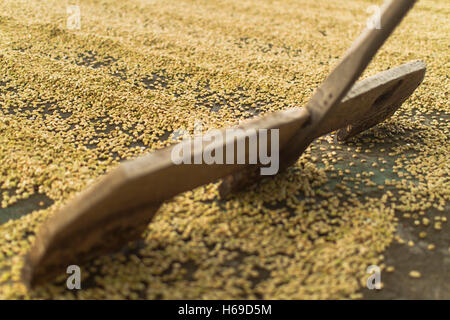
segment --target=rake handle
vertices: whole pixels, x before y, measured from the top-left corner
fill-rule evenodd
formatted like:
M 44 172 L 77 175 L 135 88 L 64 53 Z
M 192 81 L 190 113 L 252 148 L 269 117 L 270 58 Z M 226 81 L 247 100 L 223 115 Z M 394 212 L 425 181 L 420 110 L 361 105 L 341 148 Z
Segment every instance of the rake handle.
M 406 14 L 413 6 L 417 0 L 387 0 L 381 8 L 380 29 L 374 28 L 366 28 L 349 49 L 336 67 L 320 86 L 306 106 L 312 119 L 309 126 L 299 131 L 290 141 L 291 148 L 285 150 L 281 156 L 284 160 L 284 169 L 292 165 L 304 151 L 311 142 L 317 137 L 318 133 L 324 130 L 323 123 L 329 119 L 336 119 L 335 114 L 336 109 L 340 102 L 351 88 L 355 82 L 360 76 L 377 52 Z

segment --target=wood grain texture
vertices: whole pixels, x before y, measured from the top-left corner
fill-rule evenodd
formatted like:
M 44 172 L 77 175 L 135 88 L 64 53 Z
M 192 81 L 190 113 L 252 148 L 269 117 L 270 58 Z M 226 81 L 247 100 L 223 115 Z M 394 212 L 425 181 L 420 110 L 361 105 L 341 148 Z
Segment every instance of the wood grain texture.
M 413 61 L 357 82 L 334 111 L 332 117 L 326 118 L 317 129 L 313 138 L 319 137 L 335 130 L 340 129 L 337 133 L 339 140 L 345 140 L 383 121 L 393 115 L 395 112 L 420 84 L 424 77 L 426 69 L 425 63 L 421 61 Z M 249 168 L 235 173 L 223 179 L 219 187 L 220 196 L 225 198 L 228 194 L 236 192 L 248 187 L 264 178 L 258 174 L 258 168 Z M 281 166 L 286 167 L 285 159 L 281 158 L 280 161 Z
M 426 66 L 423 61 L 413 61 L 377 74 L 373 76 L 356 83 L 339 105 L 333 112 L 333 116 L 323 120 L 321 127 L 317 128 L 316 137 L 322 136 L 331 130 L 335 130 L 339 129 L 338 134 L 340 140 L 345 140 L 385 120 L 393 114 L 415 90 L 420 84 L 425 76 Z M 349 129 L 348 125 L 352 128 L 349 134 L 344 136 L 343 132 Z

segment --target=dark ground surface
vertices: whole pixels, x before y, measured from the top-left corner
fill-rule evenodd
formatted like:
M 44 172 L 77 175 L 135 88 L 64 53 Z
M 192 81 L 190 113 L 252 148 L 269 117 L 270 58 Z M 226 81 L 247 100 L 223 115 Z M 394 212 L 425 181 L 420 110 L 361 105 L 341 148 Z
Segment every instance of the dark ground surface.
M 398 226 L 397 233 L 402 239 L 406 240 L 405 244 L 400 244 L 395 240 L 384 253 L 386 266 L 394 266 L 395 271 L 391 272 L 381 272 L 381 280 L 384 285 L 381 290 L 375 290 L 363 289 L 362 292 L 365 299 L 450 299 L 450 227 L 449 223 L 442 223 L 442 229 L 438 231 L 434 229 L 434 222 L 426 227 L 422 225 L 418 226 L 414 226 L 414 219 L 405 219 L 398 216 L 400 221 Z M 411 278 L 408 273 L 413 270 L 421 272 L 421 278 Z M 431 210 L 428 214 L 429 217 L 442 216 L 442 212 L 435 211 Z M 422 239 L 417 234 L 423 231 L 427 232 L 426 238 Z M 435 244 L 435 249 L 431 251 L 427 248 L 429 244 Z M 414 246 L 410 247 L 407 243 L 410 240 L 414 242 Z M 446 210 L 450 211 L 450 206 L 447 205 Z

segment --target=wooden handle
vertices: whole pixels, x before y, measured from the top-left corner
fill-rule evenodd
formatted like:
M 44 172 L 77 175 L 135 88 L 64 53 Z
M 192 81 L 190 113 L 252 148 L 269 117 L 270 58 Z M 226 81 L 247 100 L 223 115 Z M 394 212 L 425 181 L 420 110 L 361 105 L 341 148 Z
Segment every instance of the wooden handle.
M 388 0 L 381 9 L 380 29 L 366 29 L 347 52 L 336 67 L 320 86 L 306 106 L 311 117 L 310 124 L 297 133 L 288 144 L 292 147 L 283 151 L 281 156 L 284 161 L 283 170 L 294 163 L 307 147 L 320 133 L 324 128 L 321 123 L 330 119 L 336 119 L 334 112 L 341 101 L 367 66 L 375 54 L 416 1 L 417 0 Z
M 389 0 L 381 7 L 380 28 L 366 28 L 362 34 L 357 39 L 343 57 L 340 62 L 317 90 L 313 97 L 307 105 L 307 107 L 312 117 L 312 121 L 317 125 L 323 120 L 333 115 L 333 111 L 363 72 L 366 68 L 376 53 L 417 0 Z

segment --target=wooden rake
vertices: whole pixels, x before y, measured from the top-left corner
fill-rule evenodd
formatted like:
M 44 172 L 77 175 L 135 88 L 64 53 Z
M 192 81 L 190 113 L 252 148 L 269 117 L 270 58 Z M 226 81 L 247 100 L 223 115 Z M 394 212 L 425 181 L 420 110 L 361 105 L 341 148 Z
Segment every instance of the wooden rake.
M 110 173 L 104 176 L 45 222 L 38 232 L 34 245 L 26 256 L 22 275 L 24 283 L 29 286 L 41 283 L 65 272 L 69 265 L 79 265 L 100 255 L 116 251 L 132 240 L 138 239 L 151 221 L 162 203 L 180 193 L 223 178 L 219 189 L 221 196 L 241 189 L 261 179 L 260 170 L 262 163 L 252 164 L 175 164 L 171 156 L 173 146 L 124 163 Z M 275 112 L 243 122 L 238 127 L 241 133 L 231 137 L 224 132 L 225 140 L 202 145 L 202 150 L 195 149 L 192 141 L 181 142 L 193 151 L 192 160 L 207 148 L 224 148 L 228 145 L 237 148 L 237 144 L 244 142 L 247 160 L 249 156 L 250 143 L 246 143 L 248 129 L 279 129 L 279 170 L 284 170 L 295 162 L 315 138 L 336 130 L 338 140 L 345 140 L 365 130 L 390 117 L 414 91 L 423 79 L 426 67 L 422 61 L 411 62 L 355 83 L 375 54 L 417 0 L 395 0 L 386 2 L 381 9 L 380 29 L 366 29 L 320 86 L 305 107 L 297 107 Z

